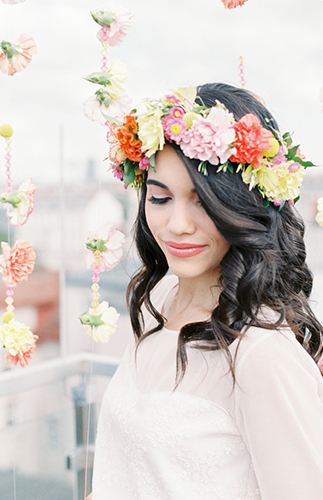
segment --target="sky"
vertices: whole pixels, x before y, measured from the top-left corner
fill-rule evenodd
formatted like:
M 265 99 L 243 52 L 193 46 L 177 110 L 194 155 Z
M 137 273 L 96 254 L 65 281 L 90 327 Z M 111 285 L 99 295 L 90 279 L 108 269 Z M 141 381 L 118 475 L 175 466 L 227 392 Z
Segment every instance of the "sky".
M 323 164 L 322 142 L 323 130 L 323 116 L 319 99 L 320 90 L 323 85 L 323 32 L 322 28 L 323 0 L 248 0 L 243 6 L 233 10 L 226 10 L 220 0 L 122 0 L 122 4 L 133 12 L 132 26 L 122 45 L 108 49 L 108 61 L 119 58 L 127 65 L 127 90 L 135 103 L 145 97 L 158 97 L 177 87 L 219 81 L 239 86 L 239 55 L 245 58 L 245 76 L 248 88 L 262 97 L 280 125 L 281 131 L 294 132 L 294 143 L 300 143 L 307 158 L 319 165 Z M 101 45 L 96 37 L 99 27 L 92 19 L 89 11 L 109 6 L 108 2 L 97 0 L 27 0 L 16 5 L 3 4 L 0 0 L 0 40 L 15 41 L 21 33 L 27 33 L 35 39 L 38 50 L 31 63 L 25 70 L 10 77 L 0 72 L 0 123 L 10 123 L 14 128 L 12 157 L 14 186 L 30 176 L 39 187 L 58 183 L 63 174 L 64 182 L 79 185 L 85 182 L 85 174 L 88 162 L 94 160 L 100 176 L 110 179 L 104 159 L 107 155 L 106 128 L 90 121 L 83 115 L 83 102 L 97 90 L 97 86 L 84 80 L 84 76 L 101 69 Z M 0 166 L 4 161 L 4 140 L 0 137 Z M 314 173 L 323 176 L 323 169 L 317 169 Z M 0 187 L 5 182 L 0 177 Z

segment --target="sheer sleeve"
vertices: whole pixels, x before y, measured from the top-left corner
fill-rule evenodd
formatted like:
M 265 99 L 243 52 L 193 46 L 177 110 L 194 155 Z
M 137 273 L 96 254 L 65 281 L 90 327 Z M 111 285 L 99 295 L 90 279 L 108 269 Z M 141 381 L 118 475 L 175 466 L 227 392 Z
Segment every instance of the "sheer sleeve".
M 237 357 L 235 397 L 235 419 L 251 455 L 261 494 L 262 500 L 323 500 L 323 383 L 319 371 L 314 362 L 297 341 L 289 329 L 282 332 L 264 330 L 260 334 L 260 329 L 252 328 L 258 332 L 251 341 L 245 343 Z

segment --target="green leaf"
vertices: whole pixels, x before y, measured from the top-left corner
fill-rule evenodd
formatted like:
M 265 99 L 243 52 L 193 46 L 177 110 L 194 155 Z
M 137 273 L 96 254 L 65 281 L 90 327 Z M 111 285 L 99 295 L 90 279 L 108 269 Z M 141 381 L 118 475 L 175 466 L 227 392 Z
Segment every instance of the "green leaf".
M 233 166 L 231 163 L 231 162 L 228 161 L 227 164 L 227 168 L 233 175 L 234 171 Z
M 133 183 L 135 179 L 135 175 L 134 168 L 135 167 L 133 162 L 127 158 L 126 159 L 123 164 L 124 168 L 124 176 L 123 180 L 124 184 L 129 185 Z
M 270 200 L 266 197 L 265 196 L 264 203 L 265 208 L 267 208 L 270 204 Z
M 95 10 L 91 12 L 92 17 L 95 22 L 96 22 L 101 26 L 106 26 L 110 27 L 115 21 L 114 15 L 112 12 L 104 11 L 100 9 Z
M 301 165 L 306 168 L 309 167 L 315 166 L 312 162 L 308 161 L 305 161 L 298 157 L 295 157 L 293 158 L 295 162 L 299 163 Z
M 294 146 L 295 147 L 289 149 L 287 155 L 286 153 L 286 158 L 292 160 L 293 160 L 298 149 L 299 145 L 298 145 Z
M 297 203 L 298 200 L 299 202 L 300 196 L 298 196 L 298 197 L 294 199 L 294 204 Z
M 154 172 L 156 172 L 155 165 L 155 154 L 151 155 L 153 156 L 150 156 L 149 160 L 150 166 Z
M 284 140 L 284 141 L 288 147 L 292 145 L 292 139 L 289 132 L 287 132 L 282 136 Z
M 285 204 L 285 200 L 283 200 L 283 201 L 279 207 L 278 206 L 278 211 L 281 211 Z

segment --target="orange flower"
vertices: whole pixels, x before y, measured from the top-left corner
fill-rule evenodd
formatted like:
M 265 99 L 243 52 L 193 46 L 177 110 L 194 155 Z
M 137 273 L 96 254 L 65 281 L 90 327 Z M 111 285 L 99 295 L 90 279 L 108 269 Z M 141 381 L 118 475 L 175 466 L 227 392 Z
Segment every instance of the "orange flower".
M 117 129 L 116 134 L 122 150 L 131 161 L 140 162 L 141 158 L 142 160 L 141 142 L 136 138 L 137 128 L 135 117 L 131 115 L 126 115 L 124 122 L 124 126 Z
M 35 253 L 32 249 L 32 244 L 26 241 L 17 240 L 12 249 L 10 247 L 8 243 L 2 241 L 1 246 L 3 253 L 0 257 L 0 272 L 3 273 L 3 279 L 6 284 L 13 286 L 22 281 L 27 280 L 29 274 L 31 274 L 34 268 Z
M 235 124 L 236 138 L 233 145 L 236 149 L 235 155 L 231 156 L 230 160 L 234 162 L 251 164 L 255 169 L 259 167 L 263 158 L 263 152 L 271 149 L 271 144 L 269 140 L 273 138 L 273 134 L 262 126 L 260 119 L 254 115 L 249 113 L 244 116 Z

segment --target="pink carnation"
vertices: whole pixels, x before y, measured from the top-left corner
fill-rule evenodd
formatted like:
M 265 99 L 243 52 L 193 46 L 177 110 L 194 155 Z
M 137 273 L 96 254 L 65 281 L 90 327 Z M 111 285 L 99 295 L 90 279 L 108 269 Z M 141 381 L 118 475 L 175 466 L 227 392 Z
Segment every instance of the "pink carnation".
M 225 8 L 229 9 L 233 9 L 239 6 L 241 6 L 248 0 L 222 0 L 223 4 L 224 4 Z
M 18 240 L 11 249 L 8 243 L 2 241 L 1 246 L 3 253 L 0 257 L 0 272 L 3 273 L 3 280 L 7 285 L 14 286 L 18 283 L 27 279 L 29 274 L 31 274 L 34 268 L 35 257 L 36 257 L 35 253 L 32 249 L 32 244 L 26 241 Z
M 88 238 L 87 243 L 94 243 L 99 240 L 103 242 L 107 250 L 101 252 L 101 264 L 99 270 L 101 272 L 105 270 L 109 271 L 119 263 L 122 257 L 123 253 L 123 246 L 125 242 L 125 236 L 121 231 L 117 230 L 115 226 L 111 224 L 108 224 L 100 229 L 97 233 L 93 234 Z M 88 269 L 95 262 L 95 256 L 93 251 L 88 248 L 86 259 Z
M 2 72 L 11 76 L 18 72 L 19 72 L 26 68 L 31 61 L 33 55 L 37 53 L 37 49 L 33 38 L 26 34 L 22 34 L 18 39 L 15 44 L 9 43 L 11 42 L 1 41 L 1 47 L 3 52 L 0 55 L 0 69 Z M 13 49 L 13 56 L 11 53 Z
M 25 351 L 23 352 L 19 352 L 15 355 L 11 355 L 9 351 L 7 350 L 6 349 L 5 357 L 5 361 L 11 366 L 16 366 L 19 362 L 22 368 L 23 368 L 27 367 L 31 359 L 34 354 L 36 347 L 36 341 L 40 338 L 36 335 L 32 335 L 33 339 L 32 340 L 28 345 Z
M 116 46 L 121 44 L 124 38 L 129 30 L 131 26 L 131 19 L 133 14 L 124 7 L 120 5 L 116 6 L 111 3 L 111 6 L 105 10 L 113 12 L 114 16 L 115 22 L 112 23 L 110 27 L 104 27 L 99 30 L 97 37 L 101 43 L 106 40 L 109 46 Z
M 191 127 L 186 133 L 181 142 L 180 146 L 186 156 L 190 158 L 196 158 L 202 161 L 208 161 L 215 166 L 221 163 L 225 163 L 235 150 L 231 145 L 235 138 L 235 132 L 233 124 L 234 119 L 232 114 L 221 106 L 217 106 L 212 108 L 207 118 L 200 117 L 194 120 Z
M 144 171 L 148 169 L 150 165 L 150 161 L 148 157 L 146 156 L 144 156 L 141 160 L 139 164 L 139 169 Z

